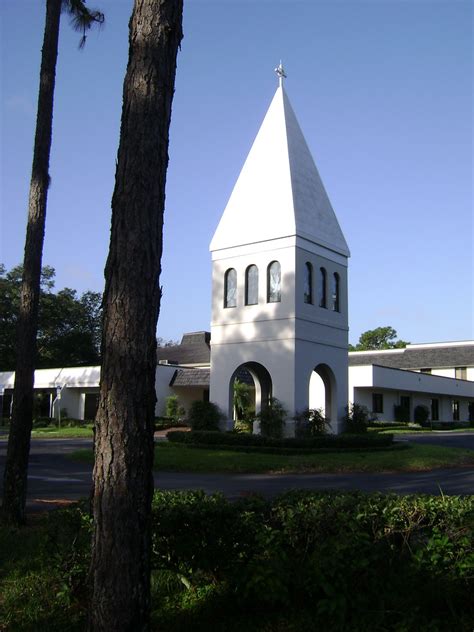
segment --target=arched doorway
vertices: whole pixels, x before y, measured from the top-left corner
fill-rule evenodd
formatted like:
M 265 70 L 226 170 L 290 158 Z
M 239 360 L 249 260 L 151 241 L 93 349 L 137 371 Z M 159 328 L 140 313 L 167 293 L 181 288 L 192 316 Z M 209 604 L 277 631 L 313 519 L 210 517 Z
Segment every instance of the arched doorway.
M 232 418 L 235 423 L 240 413 L 239 408 L 240 404 L 236 398 L 236 391 L 241 390 L 248 395 L 247 406 L 248 410 L 252 411 L 254 416 L 267 407 L 272 396 L 272 382 L 270 374 L 264 366 L 255 362 L 249 362 L 243 364 L 236 368 L 230 380 L 229 387 L 229 411 L 232 411 Z M 245 388 L 240 388 L 242 384 Z
M 335 421 L 334 416 L 337 409 L 336 402 L 336 382 L 334 374 L 330 367 L 324 364 L 320 364 L 315 367 L 311 374 L 309 382 L 309 409 L 321 409 L 325 417 L 331 423 Z

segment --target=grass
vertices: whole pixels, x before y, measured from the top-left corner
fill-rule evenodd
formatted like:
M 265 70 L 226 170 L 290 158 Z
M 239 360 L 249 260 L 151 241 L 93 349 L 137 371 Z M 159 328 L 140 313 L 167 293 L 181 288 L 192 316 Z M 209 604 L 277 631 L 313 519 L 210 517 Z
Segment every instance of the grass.
M 415 434 L 436 433 L 443 434 L 449 432 L 463 433 L 466 432 L 473 431 L 472 427 L 457 428 L 449 429 L 440 429 L 434 428 L 433 430 L 429 427 L 398 425 L 398 424 L 392 427 L 388 426 L 368 426 L 368 432 L 375 432 L 381 434 L 392 434 L 396 435 Z
M 229 450 L 212 450 L 191 448 L 163 442 L 155 447 L 155 470 L 162 471 L 241 473 L 321 473 L 413 471 L 425 471 L 438 468 L 474 466 L 474 452 L 469 450 L 423 445 L 409 445 L 407 449 L 388 451 L 369 451 L 326 453 L 303 455 L 283 455 L 233 452 Z M 91 450 L 78 450 L 71 454 L 72 459 L 93 463 L 93 454 Z
M 451 433 L 463 433 L 468 432 L 474 430 L 471 428 L 458 428 L 446 430 L 425 428 L 411 428 L 409 427 L 405 429 L 399 428 L 394 429 L 386 428 L 378 429 L 380 428 L 370 428 L 369 426 L 368 431 L 371 432 L 376 432 L 380 434 L 385 434 L 404 435 L 411 434 L 415 435 L 426 434 L 426 433 L 430 434 L 434 433 L 438 434 Z
M 32 432 L 32 438 L 78 438 L 93 437 L 93 424 L 88 424 L 83 426 L 69 427 L 65 427 L 59 428 L 55 426 L 34 429 Z

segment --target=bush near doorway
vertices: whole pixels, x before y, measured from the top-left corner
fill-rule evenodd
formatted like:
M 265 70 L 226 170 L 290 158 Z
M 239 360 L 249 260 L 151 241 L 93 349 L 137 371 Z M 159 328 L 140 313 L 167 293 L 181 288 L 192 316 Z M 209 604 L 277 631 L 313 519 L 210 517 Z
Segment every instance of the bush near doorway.
M 315 409 L 307 409 L 297 414 L 294 419 L 296 423 L 295 428 L 295 436 L 298 438 L 305 438 L 325 434 L 330 426 L 330 420 L 326 417 L 322 408 Z
M 414 421 L 422 426 L 424 426 L 427 422 L 429 418 L 429 410 L 426 406 L 422 405 L 417 405 L 414 410 Z
M 188 415 L 188 422 L 192 429 L 194 430 L 218 431 L 219 423 L 223 416 L 217 405 L 211 402 L 201 401 L 194 401 L 191 405 Z
M 256 417 L 260 424 L 260 431 L 262 436 L 275 439 L 280 439 L 283 435 L 283 430 L 285 421 L 287 417 L 287 412 L 280 401 L 276 398 L 273 397 L 265 408 L 262 409 L 256 416 Z
M 346 432 L 355 434 L 366 433 L 370 420 L 370 413 L 366 406 L 355 403 L 351 403 L 346 409 L 345 421 L 346 427 Z

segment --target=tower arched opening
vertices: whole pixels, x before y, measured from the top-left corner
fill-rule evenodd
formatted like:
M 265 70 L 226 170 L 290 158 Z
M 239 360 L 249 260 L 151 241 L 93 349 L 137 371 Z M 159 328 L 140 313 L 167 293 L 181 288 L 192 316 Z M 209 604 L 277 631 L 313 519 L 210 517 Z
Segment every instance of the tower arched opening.
M 236 368 L 230 380 L 229 387 L 229 411 L 233 411 L 231 417 L 235 426 L 235 422 L 244 422 L 251 428 L 251 423 L 257 414 L 268 406 L 272 396 L 272 380 L 269 372 L 264 366 L 256 362 L 249 362 L 243 364 Z
M 319 364 L 314 369 L 311 374 L 309 382 L 309 409 L 320 409 L 331 425 L 336 422 L 337 406 L 337 386 L 335 376 L 333 372 L 329 366 L 325 364 Z

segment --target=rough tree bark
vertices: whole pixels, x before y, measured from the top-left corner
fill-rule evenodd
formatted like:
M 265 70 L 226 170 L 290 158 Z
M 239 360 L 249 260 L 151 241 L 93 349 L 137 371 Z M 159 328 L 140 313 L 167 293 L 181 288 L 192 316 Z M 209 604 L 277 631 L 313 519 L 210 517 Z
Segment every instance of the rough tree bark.
M 52 136 L 53 105 L 61 7 L 61 0 L 47 0 L 45 25 L 40 72 L 40 81 L 33 160 L 29 197 L 28 217 L 24 256 L 20 310 L 18 324 L 16 370 L 15 375 L 13 414 L 9 437 L 4 477 L 4 486 L 2 512 L 4 520 L 12 525 L 24 523 L 27 486 L 27 477 L 32 421 L 34 373 L 36 356 L 36 341 L 41 270 L 49 179 L 49 161 Z
M 159 284 L 166 171 L 168 162 L 168 136 L 178 48 L 182 37 L 182 0 L 136 0 L 129 27 L 129 60 L 124 83 L 122 117 L 115 186 L 112 201 L 112 223 L 109 253 L 105 271 L 104 315 L 99 409 L 96 420 L 93 511 L 94 525 L 90 578 L 92 587 L 89 621 L 89 630 L 113 632 L 149 630 L 150 593 L 151 503 L 153 491 L 153 440 L 156 358 L 156 330 L 161 294 Z

